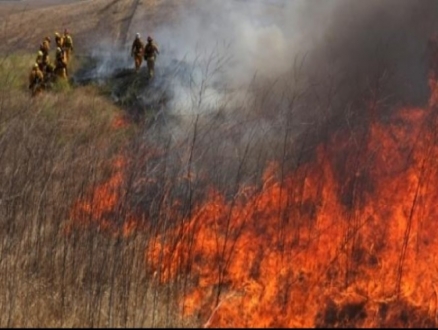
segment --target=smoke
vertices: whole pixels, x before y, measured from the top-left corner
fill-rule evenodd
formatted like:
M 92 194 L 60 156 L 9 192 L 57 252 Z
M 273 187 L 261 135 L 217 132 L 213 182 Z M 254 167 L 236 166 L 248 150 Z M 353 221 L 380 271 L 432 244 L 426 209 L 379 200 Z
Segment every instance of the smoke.
M 427 40 L 437 29 L 438 5 L 436 1 L 392 0 L 378 0 L 360 1 L 342 0 L 314 1 L 300 0 L 278 1 L 226 1 L 200 1 L 182 8 L 177 23 L 156 28 L 156 38 L 172 57 L 189 62 L 208 56 L 212 52 L 231 57 L 224 73 L 219 77 L 222 83 L 232 88 L 236 88 L 249 84 L 256 73 L 260 81 L 275 79 L 292 70 L 295 61 L 305 58 L 306 74 L 321 80 L 330 76 L 354 76 L 360 80 L 371 79 L 376 72 L 386 70 L 398 77 L 395 81 L 400 95 L 408 101 L 418 101 L 423 94 L 419 85 L 424 86 L 424 71 L 428 68 L 425 55 Z
M 325 80 L 336 78 L 337 81 L 348 81 L 346 87 L 371 80 L 384 72 L 395 77 L 393 91 L 398 93 L 399 99 L 409 102 L 419 102 L 425 95 L 424 73 L 427 68 L 426 48 L 427 40 L 438 27 L 437 2 L 432 0 L 417 1 L 413 0 L 374 0 L 362 1 L 340 0 L 315 1 L 301 0 L 212 0 L 188 2 L 181 5 L 174 21 L 164 21 L 154 28 L 154 36 L 162 51 L 157 63 L 157 70 L 169 73 L 176 63 L 185 65 L 185 70 L 178 70 L 179 76 L 170 84 L 176 95 L 174 110 L 186 108 L 193 103 L 193 89 L 203 87 L 214 105 L 231 91 L 244 90 L 257 78 L 258 87 L 264 83 L 269 84 L 289 74 L 297 74 L 297 65 L 300 65 L 300 80 L 321 84 Z M 104 56 L 98 71 L 99 75 L 132 65 L 126 49 L 122 53 L 101 43 L 97 48 Z M 141 18 L 134 31 L 145 31 L 144 38 L 147 30 Z
M 206 82 L 206 93 L 216 104 L 224 95 L 224 89 L 229 97 L 231 91 L 245 91 L 256 76 L 258 82 L 277 78 L 290 68 L 296 56 L 313 42 L 298 31 L 306 25 L 307 21 L 295 19 L 300 16 L 292 13 L 305 6 L 305 1 L 294 1 L 290 2 L 280 1 L 209 1 L 196 3 L 181 9 L 179 21 L 169 26 L 165 25 L 157 29 L 155 35 L 166 52 L 159 61 L 166 67 L 172 61 L 176 59 L 188 64 L 193 71 L 193 82 L 196 88 Z M 174 109 L 180 109 L 191 102 L 178 102 L 174 105 Z M 178 95 L 191 95 L 191 91 L 183 88 Z M 311 37 L 318 37 L 317 33 Z
M 155 26 L 153 35 L 161 51 L 156 62 L 157 75 L 154 82 L 140 91 L 141 99 L 148 105 L 158 90 L 165 91 L 169 97 L 166 108 L 160 111 L 165 117 L 166 130 L 160 129 L 160 134 L 168 134 L 184 152 L 188 151 L 201 167 L 221 166 L 231 173 L 242 164 L 243 158 L 252 160 L 250 168 L 242 169 L 253 174 L 262 161 L 281 157 L 283 161 L 295 162 L 297 150 L 304 150 L 295 142 L 311 128 L 320 139 L 320 128 L 328 123 L 337 128 L 350 124 L 362 120 L 370 97 L 382 98 L 385 108 L 391 109 L 402 104 L 424 104 L 428 96 L 427 77 L 428 64 L 427 49 L 428 38 L 438 30 L 438 2 L 434 0 L 370 0 L 364 1 L 342 0 L 311 1 L 307 0 L 211 0 L 185 2 L 180 5 L 175 19 L 161 22 Z M 100 61 L 99 74 L 134 66 L 124 50 L 104 50 L 107 55 Z M 140 31 L 146 37 L 147 25 L 139 19 L 133 32 Z M 153 136 L 155 130 L 151 129 L 146 133 Z
M 356 83 L 375 83 L 376 77 L 387 76 L 387 85 L 385 90 L 386 94 L 393 94 L 393 99 L 408 103 L 423 102 L 427 97 L 426 75 L 429 65 L 427 55 L 427 42 L 429 37 L 438 30 L 437 17 L 438 3 L 433 1 L 389 0 L 378 1 L 374 0 L 361 2 L 339 0 L 334 2 L 335 8 L 326 20 L 327 24 L 324 28 L 326 32 L 324 37 L 317 46 L 309 60 L 315 68 L 323 69 L 324 74 L 341 75 L 348 85 L 359 85 Z
M 360 104 L 368 94 L 378 92 L 388 105 L 424 103 L 428 95 L 427 79 L 428 61 L 426 50 L 428 38 L 438 29 L 438 5 L 437 1 L 387 0 L 353 1 L 347 0 L 308 1 L 304 0 L 272 1 L 213 1 L 196 2 L 181 8 L 178 21 L 155 28 L 155 36 L 163 49 L 163 55 L 158 62 L 158 66 L 168 66 L 171 61 L 176 60 L 189 64 L 194 72 L 190 86 L 174 81 L 173 89 L 178 92 L 171 109 L 175 113 L 205 113 L 205 109 L 220 104 L 227 104 L 231 121 L 239 120 L 247 123 L 242 127 L 247 130 L 257 130 L 259 125 L 266 126 L 267 122 L 272 126 L 271 143 L 282 130 L 285 121 L 294 128 L 292 134 L 300 134 L 311 123 L 342 113 L 349 104 L 353 104 L 357 112 L 365 111 Z M 210 106 L 199 109 L 195 106 L 199 100 L 193 97 L 193 88 L 199 95 L 202 88 Z M 225 60 L 217 64 L 217 58 Z M 294 106 L 289 105 L 294 98 Z

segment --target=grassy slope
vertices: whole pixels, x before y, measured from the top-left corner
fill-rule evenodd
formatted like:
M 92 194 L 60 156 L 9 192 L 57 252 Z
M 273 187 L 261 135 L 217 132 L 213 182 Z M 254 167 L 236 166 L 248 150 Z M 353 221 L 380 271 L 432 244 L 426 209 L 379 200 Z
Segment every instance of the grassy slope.
M 36 99 L 30 98 L 27 88 L 28 75 L 41 39 L 67 27 L 73 32 L 77 55 L 85 53 L 103 38 L 117 43 L 126 31 L 120 31 L 133 1 L 84 0 L 64 2 L 58 6 L 23 6 L 21 2 L 0 8 L 0 56 L 0 327 L 7 327 L 109 327 L 125 326 L 136 327 L 190 326 L 175 316 L 171 288 L 163 290 L 147 277 L 144 262 L 144 253 L 148 238 L 141 234 L 122 241 L 93 231 L 79 230 L 65 236 L 65 226 L 70 223 L 69 216 L 73 203 L 113 175 L 112 159 L 125 152 L 131 138 L 135 138 L 141 128 L 134 126 L 116 128 L 114 124 L 125 113 L 111 102 L 105 92 L 94 86 L 79 87 L 57 86 L 53 92 L 45 93 Z M 149 9 L 158 6 L 155 1 L 143 0 L 140 13 L 151 13 Z M 72 65 L 72 71 L 83 65 L 77 58 Z
M 166 302 L 171 293 L 164 295 L 148 280 L 143 263 L 146 240 L 140 235 L 122 241 L 93 231 L 80 230 L 65 236 L 64 229 L 72 204 L 89 190 L 110 176 L 112 171 L 111 159 L 121 153 L 129 139 L 136 134 L 137 129 L 133 125 L 116 129 L 112 123 L 123 113 L 95 87 L 62 88 L 31 99 L 26 88 L 29 66 L 33 55 L 17 55 L 0 58 L 0 327 L 108 327 L 128 326 L 132 327 L 173 326 L 184 326 L 174 315 L 171 302 Z

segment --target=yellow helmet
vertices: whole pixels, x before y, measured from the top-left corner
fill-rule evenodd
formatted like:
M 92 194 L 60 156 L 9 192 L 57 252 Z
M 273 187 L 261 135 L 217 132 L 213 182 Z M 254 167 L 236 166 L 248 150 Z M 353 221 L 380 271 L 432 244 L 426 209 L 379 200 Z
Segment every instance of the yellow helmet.
M 61 53 L 62 51 L 60 47 L 57 47 L 56 51 L 57 53 Z
M 39 67 L 37 63 L 34 63 L 33 69 L 34 68 L 35 69 Z
M 57 32 L 55 32 L 55 36 L 58 37 L 60 37 L 60 34 Z
M 38 51 L 38 53 L 37 53 L 39 57 L 43 56 L 43 52 L 42 51 Z

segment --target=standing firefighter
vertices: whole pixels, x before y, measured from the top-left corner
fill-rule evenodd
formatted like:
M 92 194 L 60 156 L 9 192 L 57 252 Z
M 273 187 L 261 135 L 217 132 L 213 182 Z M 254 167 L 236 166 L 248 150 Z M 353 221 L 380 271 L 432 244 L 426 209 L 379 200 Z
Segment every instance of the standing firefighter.
M 55 32 L 55 41 L 57 49 L 56 50 L 56 62 L 58 62 L 58 56 L 60 59 L 61 55 L 63 58 L 62 62 L 64 62 L 66 66 L 65 54 L 64 49 L 64 38 L 57 32 Z M 58 51 L 60 48 L 60 52 Z M 57 65 L 58 64 L 54 65 L 57 66 Z
M 43 74 L 39 67 L 38 63 L 35 63 L 29 76 L 29 89 L 31 90 L 32 96 L 36 96 L 37 95 L 42 91 L 44 78 Z
M 44 76 L 44 87 L 46 88 L 51 79 L 53 73 L 54 67 L 50 62 L 49 57 L 48 55 L 45 56 L 41 49 L 38 53 L 36 60 L 35 60 L 38 65 L 39 69 L 40 69 Z
M 149 75 L 149 79 L 154 77 L 154 68 L 156 55 L 160 53 L 157 46 L 153 41 L 152 37 L 148 36 L 147 41 L 148 41 L 145 47 L 144 56 L 144 58 L 147 62 L 148 71 Z
M 66 64 L 64 55 L 62 50 L 59 46 L 56 51 L 56 57 L 55 72 L 56 76 L 62 78 L 66 79 L 68 75 L 67 68 L 67 64 Z
M 40 49 L 37 54 L 36 62 L 38 65 L 39 69 L 43 72 L 45 71 L 45 66 L 44 55 L 42 51 Z
M 57 32 L 55 32 L 55 38 L 56 46 L 62 49 L 63 47 L 64 40 L 62 36 Z
M 142 63 L 144 50 L 144 43 L 141 41 L 140 34 L 136 32 L 136 36 L 131 49 L 131 57 L 134 57 L 135 65 L 135 69 L 137 73 Z
M 48 55 L 49 55 L 50 47 L 51 40 L 50 37 L 46 37 L 40 45 L 40 50 L 43 54 L 43 61 L 47 61 Z
M 67 63 L 68 63 L 71 57 L 71 53 L 73 52 L 73 42 L 72 38 L 67 29 L 65 29 L 63 39 L 63 47 L 65 55 L 65 59 Z

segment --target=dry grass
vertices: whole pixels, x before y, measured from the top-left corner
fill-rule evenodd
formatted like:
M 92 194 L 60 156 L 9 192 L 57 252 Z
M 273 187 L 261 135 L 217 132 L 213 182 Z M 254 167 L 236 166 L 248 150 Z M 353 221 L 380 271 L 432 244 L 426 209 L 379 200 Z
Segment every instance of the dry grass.
M 127 239 L 120 239 L 91 230 L 75 229 L 67 235 L 64 227 L 72 221 L 69 217 L 72 205 L 112 175 L 111 158 L 126 152 L 127 141 L 138 135 L 140 128 L 134 126 L 115 128 L 112 123 L 124 113 L 94 86 L 73 88 L 60 85 L 36 98 L 31 98 L 27 86 L 28 76 L 42 38 L 66 27 L 72 31 L 77 55 L 91 47 L 97 37 L 111 39 L 118 43 L 129 36 L 131 24 L 124 23 L 135 1 L 84 0 L 59 2 L 54 6 L 54 1 L 8 3 L 0 8 L 0 237 L 0 327 L 178 327 L 199 325 L 183 319 L 176 313 L 176 288 L 159 286 L 148 275 L 144 259 L 145 248 L 150 237 L 142 232 Z M 162 19 L 164 14 L 158 15 L 161 3 L 154 1 L 140 1 L 139 9 L 132 21 L 142 23 L 142 15 L 154 15 L 155 19 Z M 71 73 L 82 64 L 79 56 L 70 65 Z M 123 218 L 122 210 L 114 217 Z M 168 2 L 163 12 L 170 11 Z
M 135 135 L 137 130 L 134 126 L 114 129 L 113 120 L 121 115 L 121 111 L 92 86 L 45 93 L 36 98 L 31 98 L 26 87 L 27 63 L 31 56 L 17 56 L 0 59 L 0 66 L 0 299 L 0 327 L 164 327 L 185 325 L 175 314 L 171 289 L 164 295 L 147 276 L 144 253 L 148 238 L 144 233 L 122 240 L 90 230 L 75 230 L 67 235 L 64 229 L 73 203 L 112 174 L 111 158 L 125 151 L 126 141 Z
M 260 182 L 265 162 L 269 157 L 282 160 L 282 173 L 304 162 L 315 141 L 308 138 L 300 144 L 292 142 L 296 95 L 284 94 L 287 99 L 268 102 L 261 92 L 248 107 L 248 115 L 242 113 L 239 119 L 215 116 L 197 119 L 187 129 L 187 135 L 177 147 L 167 146 L 168 132 L 155 134 L 164 157 L 142 163 L 141 156 L 149 151 L 147 143 L 154 146 L 153 137 L 146 142 L 142 127 L 132 125 L 115 128 L 113 122 L 123 113 L 94 86 L 73 88 L 61 85 L 35 99 L 30 98 L 27 88 L 27 75 L 34 58 L 34 53 L 42 37 L 66 26 L 70 27 L 79 53 L 98 38 L 111 37 L 117 44 L 145 22 L 151 27 L 175 11 L 178 1 L 140 1 L 142 5 L 130 23 L 126 21 L 134 1 L 116 0 L 70 1 L 62 6 L 36 8 L 14 12 L 0 23 L 0 52 L 4 46 L 7 54 L 0 58 L 0 327 L 195 327 L 208 320 L 209 315 L 199 315 L 199 319 L 183 319 L 176 304 L 189 291 L 197 276 L 191 259 L 179 265 L 177 278 L 172 283 L 158 283 L 160 276 L 151 276 L 151 266 L 144 261 L 149 241 L 173 239 L 165 232 L 169 227 L 183 225 L 193 212 L 196 202 L 205 198 L 205 186 L 214 185 L 224 190 L 229 198 L 237 200 L 239 188 L 247 182 Z M 148 213 L 154 225 L 149 232 L 137 232 L 125 239 L 87 228 L 76 228 L 66 233 L 66 226 L 72 223 L 70 213 L 73 205 L 115 174 L 112 159 L 122 154 L 132 161 L 124 184 L 131 195 L 122 198 L 110 217 L 116 223 L 122 223 L 133 205 Z M 283 101 L 289 101 L 285 121 L 265 129 L 266 137 L 255 135 L 263 129 L 260 119 L 266 116 L 266 109 L 271 109 L 270 118 L 275 117 Z M 331 316 L 344 313 L 329 304 L 315 324 L 325 326 L 340 323 Z M 227 268 L 219 264 L 218 299 Z M 168 216 L 176 201 L 180 202 L 180 210 Z M 72 72 L 81 65 L 77 57 L 71 66 Z M 192 247 L 195 234 L 189 233 L 187 240 Z M 203 99 L 203 82 L 197 95 Z M 247 131 L 248 139 L 240 137 L 242 131 Z M 229 238 L 232 246 L 238 238 Z M 177 234 L 175 244 L 182 239 Z M 225 243 L 222 258 L 225 259 Z

